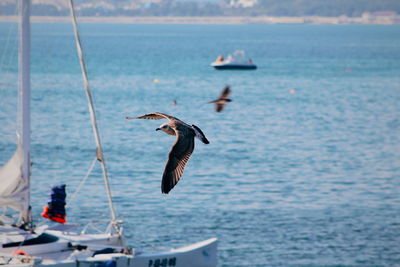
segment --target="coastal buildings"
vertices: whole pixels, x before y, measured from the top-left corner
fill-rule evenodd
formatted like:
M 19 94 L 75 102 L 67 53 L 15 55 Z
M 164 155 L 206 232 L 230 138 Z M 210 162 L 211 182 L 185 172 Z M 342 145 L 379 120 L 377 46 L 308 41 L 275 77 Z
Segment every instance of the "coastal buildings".
M 240 7 L 247 8 L 252 7 L 256 4 L 258 0 L 230 0 L 229 5 L 229 7 L 233 7 L 236 8 Z
M 392 11 L 377 11 L 375 12 L 366 12 L 362 14 L 362 19 L 364 23 L 371 24 L 396 24 L 400 23 L 400 17 L 396 12 Z

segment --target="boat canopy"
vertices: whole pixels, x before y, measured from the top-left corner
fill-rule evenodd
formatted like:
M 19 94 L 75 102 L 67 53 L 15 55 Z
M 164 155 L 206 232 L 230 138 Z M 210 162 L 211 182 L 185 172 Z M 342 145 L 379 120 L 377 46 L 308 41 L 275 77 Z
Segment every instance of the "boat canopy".
M 233 53 L 228 55 L 225 61 L 226 63 L 231 62 L 244 64 L 248 62 L 248 58 L 246 56 L 244 51 L 242 50 L 237 50 Z

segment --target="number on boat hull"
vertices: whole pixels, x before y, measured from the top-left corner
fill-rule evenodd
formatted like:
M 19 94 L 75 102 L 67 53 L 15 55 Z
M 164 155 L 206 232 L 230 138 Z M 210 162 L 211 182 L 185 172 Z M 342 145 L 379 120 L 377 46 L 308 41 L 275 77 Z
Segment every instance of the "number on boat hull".
M 165 258 L 161 259 L 149 260 L 149 262 L 148 267 L 163 267 L 176 266 L 176 258 L 174 257 L 172 258 Z

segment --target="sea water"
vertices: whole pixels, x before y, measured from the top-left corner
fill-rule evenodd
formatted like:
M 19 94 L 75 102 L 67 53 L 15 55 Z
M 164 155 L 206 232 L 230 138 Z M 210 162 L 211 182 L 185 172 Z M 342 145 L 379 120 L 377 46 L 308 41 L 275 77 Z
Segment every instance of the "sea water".
M 348 25 L 143 25 L 121 24 L 80 24 L 84 52 L 117 216 L 123 219 L 128 245 L 146 250 L 159 250 L 182 246 L 213 237 L 219 238 L 218 266 L 400 266 L 400 26 Z M 77 197 L 71 198 L 95 157 L 95 145 L 71 25 L 63 23 L 33 23 L 32 28 L 32 202 L 34 219 L 37 226 L 45 222 L 39 215 L 47 200 L 50 186 L 66 182 L 68 195 L 67 220 L 73 223 L 94 223 L 108 220 L 107 200 L 99 166 L 95 168 Z M 136 116 L 155 111 L 165 112 L 201 128 L 210 141 L 208 145 L 198 142 L 181 180 L 168 196 L 160 193 L 160 183 L 168 152 L 176 138 L 154 130 L 165 121 L 125 120 L 125 116 Z M 16 24 L 0 23 L 0 161 L 3 165 L 11 156 L 15 148 L 17 64 Z M 243 49 L 258 67 L 256 71 L 217 71 L 209 65 L 219 55 L 225 55 Z M 226 84 L 232 87 L 232 100 L 221 113 L 215 113 L 213 105 L 206 102 L 216 99 Z

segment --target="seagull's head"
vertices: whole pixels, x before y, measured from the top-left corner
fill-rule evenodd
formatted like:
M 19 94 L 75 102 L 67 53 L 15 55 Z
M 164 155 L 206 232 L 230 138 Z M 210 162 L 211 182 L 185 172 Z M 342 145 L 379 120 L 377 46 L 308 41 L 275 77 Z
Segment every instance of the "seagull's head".
M 156 131 L 159 131 L 160 130 L 170 135 L 175 135 L 175 131 L 172 129 L 168 123 L 165 123 L 161 125 L 160 124 L 159 128 L 156 128 Z

